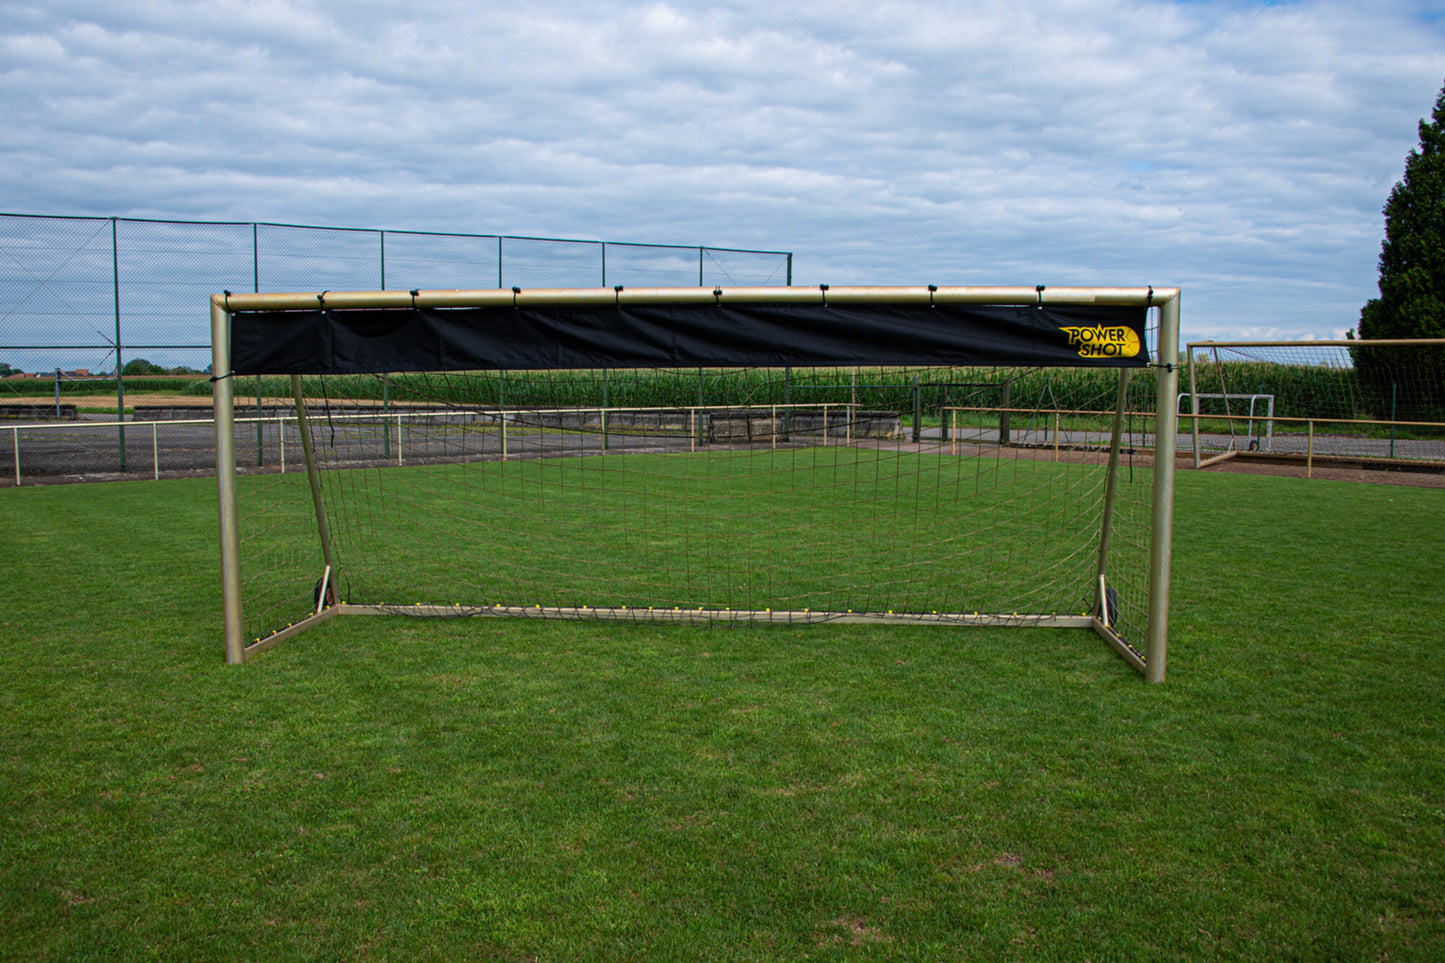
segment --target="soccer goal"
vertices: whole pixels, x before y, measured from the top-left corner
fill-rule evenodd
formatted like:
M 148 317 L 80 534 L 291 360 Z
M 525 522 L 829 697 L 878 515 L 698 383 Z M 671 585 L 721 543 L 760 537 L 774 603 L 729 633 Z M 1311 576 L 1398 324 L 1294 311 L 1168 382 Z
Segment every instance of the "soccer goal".
M 1310 471 L 1316 463 L 1438 470 L 1445 467 L 1445 339 L 1381 340 L 1195 342 L 1188 345 L 1188 391 L 1179 398 L 1189 402 L 1189 436 L 1196 468 L 1234 457 L 1262 457 L 1303 462 Z
M 748 623 L 862 622 L 891 625 L 1074 627 L 1093 630 L 1151 682 L 1165 676 L 1177 381 L 1178 289 L 1137 288 L 819 288 L 520 290 L 217 295 L 211 299 L 226 658 L 235 663 L 334 616 L 493 617 Z M 284 394 L 286 418 L 247 419 L 249 410 L 272 410 Z

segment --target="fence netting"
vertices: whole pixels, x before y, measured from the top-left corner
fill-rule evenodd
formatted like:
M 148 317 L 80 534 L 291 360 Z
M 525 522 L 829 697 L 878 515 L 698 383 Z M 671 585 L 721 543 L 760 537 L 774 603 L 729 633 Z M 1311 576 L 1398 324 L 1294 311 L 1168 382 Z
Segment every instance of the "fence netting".
M 210 339 L 206 297 L 215 292 L 450 289 L 625 286 L 784 285 L 791 283 L 791 253 L 505 236 L 303 226 L 253 222 L 206 222 L 0 214 L 0 427 L 59 421 L 74 423 L 69 433 L 6 430 L 0 444 L 6 476 L 60 476 L 167 470 L 166 434 L 185 435 L 178 427 L 142 431 L 84 427 L 86 421 L 148 420 L 162 410 L 194 401 L 195 411 L 161 415 L 166 422 L 192 413 L 208 418 Z M 190 466 L 192 455 L 170 455 L 175 470 Z

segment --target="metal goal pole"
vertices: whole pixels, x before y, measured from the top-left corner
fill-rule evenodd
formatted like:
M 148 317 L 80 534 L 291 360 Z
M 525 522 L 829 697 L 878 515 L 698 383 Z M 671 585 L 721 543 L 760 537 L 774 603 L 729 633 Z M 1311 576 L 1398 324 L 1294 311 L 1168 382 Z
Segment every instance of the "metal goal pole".
M 223 595 L 223 613 L 226 663 L 239 664 L 246 659 L 242 632 L 242 604 L 239 559 L 239 521 L 235 451 L 233 398 L 230 344 L 230 316 L 222 299 L 213 296 L 211 303 L 212 365 L 213 404 L 216 453 Z
M 1166 672 L 1177 419 L 1178 361 L 1181 292 L 1175 290 L 1160 306 L 1160 321 L 1156 364 L 1155 459 L 1149 570 L 1150 574 L 1145 659 L 1145 679 L 1150 683 L 1163 682 Z

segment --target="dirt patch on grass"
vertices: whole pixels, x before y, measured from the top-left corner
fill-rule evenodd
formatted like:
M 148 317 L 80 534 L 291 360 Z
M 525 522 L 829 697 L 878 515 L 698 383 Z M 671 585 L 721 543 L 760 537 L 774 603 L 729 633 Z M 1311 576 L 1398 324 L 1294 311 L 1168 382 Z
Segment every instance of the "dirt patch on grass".
M 843 945 L 858 947 L 874 944 L 893 942 L 892 937 L 884 933 L 875 926 L 856 916 L 840 916 L 821 925 L 814 944 L 820 948 Z

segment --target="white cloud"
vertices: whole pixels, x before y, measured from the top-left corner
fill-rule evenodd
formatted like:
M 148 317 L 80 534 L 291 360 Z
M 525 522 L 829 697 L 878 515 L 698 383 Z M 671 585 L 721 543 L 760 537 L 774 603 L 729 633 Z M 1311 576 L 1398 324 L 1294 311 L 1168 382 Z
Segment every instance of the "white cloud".
M 1406 0 L 1365 5 L 1317 0 L 1288 4 L 1116 0 L 842 3 L 449 3 L 58 0 L 0 5 L 0 88 L 8 113 L 0 135 L 0 209 L 27 212 L 230 218 L 794 249 L 800 283 L 1147 283 L 1184 285 L 1187 336 L 1259 330 L 1321 336 L 1344 330 L 1372 291 L 1384 200 L 1440 87 L 1445 37 L 1439 19 Z

